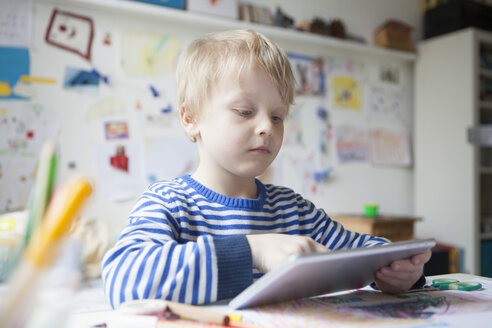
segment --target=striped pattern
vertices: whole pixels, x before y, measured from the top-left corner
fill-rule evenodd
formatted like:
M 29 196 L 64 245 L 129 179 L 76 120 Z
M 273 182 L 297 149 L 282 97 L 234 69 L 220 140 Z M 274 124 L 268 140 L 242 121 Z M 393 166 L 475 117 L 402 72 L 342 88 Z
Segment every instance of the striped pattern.
M 309 201 L 287 188 L 271 185 L 265 185 L 257 181 L 259 195 L 257 199 L 239 199 L 217 194 L 186 175 L 171 181 L 162 181 L 151 185 L 139 199 L 129 217 L 129 222 L 114 247 L 106 253 L 102 264 L 103 270 L 102 274 L 106 293 L 114 309 L 121 303 L 132 299 L 159 298 L 193 304 L 203 304 L 234 296 L 251 283 L 253 279 L 251 256 L 245 235 L 263 233 L 279 233 L 308 236 L 334 250 L 359 247 L 367 247 L 387 243 L 385 239 L 348 231 L 327 216 L 323 210 L 318 209 Z

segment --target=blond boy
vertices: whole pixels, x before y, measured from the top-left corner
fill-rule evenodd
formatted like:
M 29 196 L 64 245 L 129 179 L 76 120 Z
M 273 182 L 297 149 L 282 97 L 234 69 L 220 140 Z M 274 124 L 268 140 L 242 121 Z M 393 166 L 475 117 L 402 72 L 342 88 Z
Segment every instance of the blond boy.
M 275 158 L 281 147 L 284 129 L 284 121 L 294 97 L 294 79 L 289 62 L 283 50 L 259 33 L 247 29 L 217 33 L 193 42 L 181 57 L 177 70 L 178 99 L 181 124 L 190 140 L 197 143 L 201 162 L 193 174 L 155 183 L 148 187 L 131 212 L 128 223 L 115 246 L 106 255 L 103 261 L 103 276 L 106 292 L 114 308 L 129 299 L 159 298 L 194 304 L 201 304 L 234 297 L 262 274 L 275 268 L 293 254 L 372 246 L 387 243 L 385 239 L 348 231 L 302 196 L 288 188 L 262 183 L 255 178 L 262 174 Z M 399 261 L 378 271 L 376 283 L 383 291 L 393 293 L 406 290 L 422 279 L 422 266 L 430 257 L 430 251 L 407 260 Z

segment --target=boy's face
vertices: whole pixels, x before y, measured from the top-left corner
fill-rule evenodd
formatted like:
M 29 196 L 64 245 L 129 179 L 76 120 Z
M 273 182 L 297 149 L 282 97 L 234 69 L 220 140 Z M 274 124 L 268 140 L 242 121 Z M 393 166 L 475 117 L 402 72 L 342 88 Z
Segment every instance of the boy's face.
M 208 174 L 217 174 L 226 173 L 241 177 L 254 177 L 262 174 L 275 158 L 279 151 L 283 140 L 284 122 L 289 107 L 283 103 L 278 91 L 269 78 L 261 69 L 254 67 L 244 70 L 239 78 L 232 75 L 218 82 L 212 89 L 210 98 L 205 101 L 197 122 L 198 142 L 200 153 L 200 166 L 206 169 Z

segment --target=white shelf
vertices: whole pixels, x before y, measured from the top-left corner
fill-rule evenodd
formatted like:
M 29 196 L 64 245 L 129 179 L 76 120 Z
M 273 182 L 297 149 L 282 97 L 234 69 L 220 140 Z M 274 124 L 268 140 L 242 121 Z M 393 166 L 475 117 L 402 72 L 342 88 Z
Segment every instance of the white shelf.
M 120 12 L 161 18 L 167 21 L 184 25 L 193 25 L 197 27 L 204 26 L 220 29 L 254 29 L 272 38 L 293 41 L 298 43 L 301 49 L 303 45 L 314 45 L 326 50 L 333 49 L 362 53 L 367 55 L 378 56 L 411 62 L 415 61 L 418 56 L 414 53 L 387 49 L 366 44 L 361 44 L 354 41 L 346 41 L 291 29 L 287 29 L 279 27 L 241 21 L 228 18 L 186 11 L 172 8 L 149 4 L 125 0 L 35 0 L 41 3 L 47 3 L 62 6 L 66 6 L 89 9 L 100 11 Z

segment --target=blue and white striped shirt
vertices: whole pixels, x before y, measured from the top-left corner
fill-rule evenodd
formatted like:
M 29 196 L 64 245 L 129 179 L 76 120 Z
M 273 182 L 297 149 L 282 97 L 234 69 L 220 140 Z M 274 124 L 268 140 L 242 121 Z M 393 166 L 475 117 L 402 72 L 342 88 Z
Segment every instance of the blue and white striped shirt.
M 102 275 L 106 293 L 113 307 L 132 299 L 159 298 L 192 304 L 202 304 L 233 297 L 250 285 L 260 275 L 253 273 L 251 253 L 246 234 L 277 233 L 308 236 L 332 250 L 371 246 L 386 243 L 385 239 L 345 230 L 342 225 L 330 219 L 323 210 L 315 208 L 313 204 L 288 188 L 263 184 L 257 180 L 258 199 L 231 198 L 217 193 L 205 187 L 189 176 L 185 175 L 170 181 L 162 181 L 152 184 L 139 199 L 130 215 L 128 224 L 121 234 L 115 246 L 106 253 L 102 265 Z

